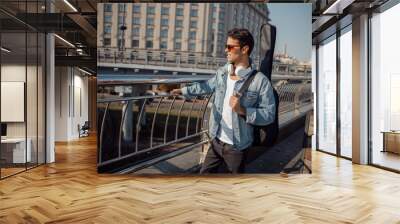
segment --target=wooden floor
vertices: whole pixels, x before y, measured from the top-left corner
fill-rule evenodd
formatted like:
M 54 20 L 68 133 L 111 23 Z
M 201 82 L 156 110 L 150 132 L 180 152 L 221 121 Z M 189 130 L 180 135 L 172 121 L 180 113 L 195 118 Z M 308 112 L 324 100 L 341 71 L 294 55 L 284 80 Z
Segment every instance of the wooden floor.
M 295 175 L 287 177 L 279 175 L 256 175 L 199 177 L 195 176 L 188 177 L 178 176 L 172 177 L 99 175 L 95 172 L 96 148 L 94 137 L 67 144 L 57 144 L 56 163 L 40 167 L 0 181 L 0 223 L 174 223 L 325 223 L 400 223 L 400 175 L 368 166 L 351 165 L 351 162 L 318 152 L 313 152 L 313 174 Z

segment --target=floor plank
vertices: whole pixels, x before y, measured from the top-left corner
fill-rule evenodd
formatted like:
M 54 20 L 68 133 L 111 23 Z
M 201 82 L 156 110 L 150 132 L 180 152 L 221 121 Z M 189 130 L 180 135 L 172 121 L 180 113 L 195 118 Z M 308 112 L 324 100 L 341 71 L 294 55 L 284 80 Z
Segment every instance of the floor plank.
M 400 223 L 400 175 L 369 166 L 353 165 L 350 161 L 338 158 L 319 152 L 312 152 L 312 175 L 304 174 L 284 176 L 277 174 L 271 175 L 259 174 L 227 176 L 143 176 L 96 174 L 96 140 L 94 136 L 77 141 L 68 143 L 56 143 L 56 163 L 42 166 L 0 181 L 0 223 L 180 223 Z

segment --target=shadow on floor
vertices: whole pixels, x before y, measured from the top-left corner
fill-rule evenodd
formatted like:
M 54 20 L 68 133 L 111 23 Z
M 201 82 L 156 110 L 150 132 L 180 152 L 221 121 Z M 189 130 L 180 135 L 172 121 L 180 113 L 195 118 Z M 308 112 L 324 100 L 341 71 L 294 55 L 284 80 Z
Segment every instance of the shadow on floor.
M 310 167 L 304 165 L 304 162 L 308 149 L 303 148 L 304 129 L 299 129 L 272 147 L 267 149 L 262 149 L 266 152 L 258 152 L 257 158 L 251 158 L 247 161 L 248 165 L 245 168 L 245 173 L 261 174 L 270 173 L 279 173 L 283 172 L 288 173 L 311 173 Z M 195 174 L 199 172 L 200 168 L 199 162 L 202 152 L 200 147 L 189 152 L 168 160 L 159 163 L 136 172 L 134 174 Z

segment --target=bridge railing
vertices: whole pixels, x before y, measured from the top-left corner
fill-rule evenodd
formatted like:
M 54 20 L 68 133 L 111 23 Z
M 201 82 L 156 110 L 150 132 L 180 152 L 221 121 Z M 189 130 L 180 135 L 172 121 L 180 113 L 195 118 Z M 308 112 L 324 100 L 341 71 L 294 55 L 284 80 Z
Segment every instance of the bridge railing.
M 112 172 L 128 164 L 139 166 L 147 161 L 180 154 L 191 150 L 196 147 L 203 146 L 207 141 L 209 111 L 213 102 L 213 95 L 203 95 L 189 99 L 179 96 L 172 96 L 167 93 L 163 95 L 144 95 L 144 91 L 138 91 L 127 97 L 120 97 L 103 92 L 99 95 L 97 103 L 98 127 L 98 172 Z M 312 104 L 311 86 L 307 83 L 284 83 L 277 88 L 280 99 L 279 113 L 284 114 L 292 112 L 308 105 Z M 132 86 L 133 89 L 140 89 L 144 86 L 138 83 Z M 111 90 L 117 86 L 110 86 Z M 184 82 L 179 84 L 190 84 Z M 169 80 L 168 85 L 172 84 Z
M 222 58 L 203 56 L 196 54 L 181 52 L 168 52 L 153 50 L 155 51 L 143 50 L 132 50 L 118 51 L 118 49 L 111 48 L 106 50 L 98 50 L 98 63 L 113 63 L 150 65 L 169 66 L 187 68 L 215 69 L 222 66 L 226 64 L 226 58 Z
M 187 68 L 195 68 L 200 69 L 215 70 L 226 64 L 226 58 L 222 58 L 206 56 L 200 54 L 185 52 L 175 52 L 155 50 L 154 51 L 146 50 L 128 50 L 120 51 L 116 48 L 108 48 L 104 49 L 98 49 L 97 58 L 98 63 L 110 63 L 115 64 L 119 63 L 124 64 L 133 64 L 148 65 L 165 66 Z M 284 75 L 311 76 L 311 66 L 307 65 L 287 64 L 277 62 L 273 62 L 273 74 Z M 259 65 L 259 58 L 254 56 L 253 61 L 255 65 Z

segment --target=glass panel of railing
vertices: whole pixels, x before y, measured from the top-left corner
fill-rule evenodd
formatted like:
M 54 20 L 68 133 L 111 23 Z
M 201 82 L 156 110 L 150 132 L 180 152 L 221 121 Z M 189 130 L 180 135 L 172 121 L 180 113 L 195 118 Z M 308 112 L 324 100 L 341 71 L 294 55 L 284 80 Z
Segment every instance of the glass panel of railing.
M 102 162 L 108 160 L 118 157 L 119 151 L 119 136 L 121 125 L 121 121 L 124 103 L 118 102 L 104 103 L 98 103 L 98 114 L 99 124 L 101 124 L 100 129 L 100 141 L 99 141 L 101 152 L 100 158 Z

